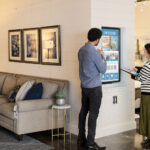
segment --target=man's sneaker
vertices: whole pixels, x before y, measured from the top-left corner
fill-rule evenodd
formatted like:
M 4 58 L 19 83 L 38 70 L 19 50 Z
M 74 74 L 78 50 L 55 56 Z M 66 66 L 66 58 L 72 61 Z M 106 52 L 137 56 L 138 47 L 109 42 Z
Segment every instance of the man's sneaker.
M 87 150 L 105 150 L 107 148 L 105 147 L 101 147 L 99 146 L 95 143 L 91 145 L 87 145 Z
M 86 147 L 87 143 L 87 142 L 86 138 L 82 138 L 84 139 L 78 139 L 77 141 L 77 145 L 82 147 Z

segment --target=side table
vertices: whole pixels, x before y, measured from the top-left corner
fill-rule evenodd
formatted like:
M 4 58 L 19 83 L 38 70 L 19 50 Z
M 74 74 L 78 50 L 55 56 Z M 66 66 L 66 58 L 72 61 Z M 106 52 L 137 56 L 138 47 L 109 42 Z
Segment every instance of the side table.
M 55 105 L 52 106 L 52 143 L 53 141 L 53 137 L 55 136 L 59 137 L 60 136 L 64 136 L 64 144 L 65 142 L 65 137 L 66 135 L 70 135 L 70 142 L 71 140 L 71 106 L 66 104 L 66 105 L 61 106 Z M 57 121 L 58 123 L 59 115 L 59 110 L 64 110 L 64 119 L 63 117 L 64 122 L 64 126 L 63 129 L 64 127 L 64 132 L 62 133 L 59 132 L 59 128 L 58 127 L 57 134 L 54 134 L 53 131 L 53 116 L 54 110 L 57 110 Z M 66 120 L 66 112 L 67 108 L 69 111 L 69 126 L 70 130 L 69 128 L 70 131 L 67 133 L 65 132 Z

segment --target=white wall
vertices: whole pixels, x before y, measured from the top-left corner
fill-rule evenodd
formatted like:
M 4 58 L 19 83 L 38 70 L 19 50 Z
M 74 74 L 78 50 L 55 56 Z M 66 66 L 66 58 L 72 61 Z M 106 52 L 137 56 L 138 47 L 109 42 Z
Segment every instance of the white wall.
M 150 14 L 150 1 L 147 1 L 143 7 L 141 7 L 141 4 L 143 3 L 139 3 L 135 6 L 135 43 L 137 42 L 136 40 L 139 39 L 143 39 L 143 43 L 142 43 L 143 45 L 149 42 L 150 42 L 150 22 L 149 18 Z M 136 65 L 142 66 L 144 62 L 142 61 L 143 62 L 139 61 L 136 61 L 135 64 Z M 140 87 L 140 83 L 139 82 L 135 82 L 135 87 L 139 88 Z M 135 45 L 135 49 L 136 51 L 136 47 Z M 146 61 L 146 59 L 143 60 Z
M 66 1 L 58 0 L 12 0 L 14 1 L 6 0 L 1 0 L 0 5 L 0 65 L 0 71 L 3 71 L 17 73 L 33 75 L 46 77 L 66 79 L 70 81 L 70 103 L 72 106 L 72 131 L 74 134 L 78 134 L 78 114 L 80 107 L 80 100 L 81 96 L 80 91 L 80 83 L 78 75 L 78 64 L 77 55 L 78 49 L 87 41 L 86 36 L 88 29 L 92 26 L 96 26 L 100 28 L 102 26 L 113 26 L 122 28 L 122 44 L 121 48 L 122 62 L 122 66 L 130 67 L 133 65 L 134 51 L 132 51 L 134 48 L 134 3 L 129 0 L 107 0 L 103 1 L 97 0 L 64 0 Z M 8 61 L 8 38 L 7 34 L 9 29 L 14 29 L 38 27 L 44 26 L 57 25 L 57 24 L 61 25 L 61 39 L 62 61 L 62 66 L 55 66 L 34 64 L 30 64 L 11 62 Z M 134 87 L 133 83 L 128 76 L 122 73 L 122 81 L 119 83 L 110 85 L 106 85 L 103 87 L 104 95 L 101 109 L 97 124 L 97 137 L 99 137 L 135 128 L 134 115 Z M 113 106 L 112 102 L 112 95 L 118 95 L 118 104 Z
M 135 127 L 134 112 L 134 84 L 132 80 L 131 81 L 130 76 L 129 76 L 121 72 L 121 81 L 122 82 L 109 85 L 103 85 L 103 96 L 102 105 L 97 123 L 97 137 L 101 137 L 102 136 L 116 133 L 132 129 L 136 128 Z M 121 28 L 121 67 L 126 67 L 124 66 L 131 68 L 134 66 L 134 0 L 107 0 L 103 1 L 97 0 L 92 0 L 92 26 L 95 27 L 95 26 L 101 28 L 102 26 L 117 27 Z M 118 104 L 113 104 L 113 96 L 116 96 L 114 95 L 118 96 Z
M 142 7 L 140 7 L 140 3 L 141 4 L 140 2 L 135 8 L 135 37 L 137 38 L 141 38 L 150 39 L 150 22 L 149 18 L 150 14 L 150 3 L 148 0 L 145 5 Z

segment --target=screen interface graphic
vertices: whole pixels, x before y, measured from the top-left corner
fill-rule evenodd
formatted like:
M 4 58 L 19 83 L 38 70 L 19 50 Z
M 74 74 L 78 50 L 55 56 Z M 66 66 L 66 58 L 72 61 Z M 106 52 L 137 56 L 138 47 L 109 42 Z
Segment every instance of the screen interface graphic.
M 102 37 L 100 43 L 102 51 L 103 49 L 105 59 L 107 64 L 107 69 L 106 73 L 101 75 L 102 81 L 104 83 L 111 82 L 115 82 L 120 81 L 119 69 L 120 60 L 119 55 L 120 57 L 120 29 L 118 28 L 112 28 L 102 27 Z

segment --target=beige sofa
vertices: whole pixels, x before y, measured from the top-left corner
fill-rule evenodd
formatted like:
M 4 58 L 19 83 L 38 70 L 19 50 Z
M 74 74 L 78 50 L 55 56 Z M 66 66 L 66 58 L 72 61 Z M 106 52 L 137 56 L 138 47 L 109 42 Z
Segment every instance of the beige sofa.
M 52 129 L 52 125 L 51 120 L 52 120 L 51 111 L 51 107 L 55 102 L 55 95 L 58 90 L 64 90 L 66 91 L 68 97 L 68 81 L 64 80 L 53 79 L 36 77 L 32 76 L 27 76 L 23 75 L 15 74 L 0 72 L 0 94 L 1 92 L 0 99 L 0 126 L 1 126 L 19 135 L 18 137 L 22 138 L 23 133 L 24 134 L 41 131 Z M 12 103 L 8 103 L 8 95 L 13 88 L 19 85 L 21 85 L 27 81 L 32 81 L 30 80 L 37 82 L 35 83 L 42 82 L 43 86 L 43 92 L 42 99 L 34 100 L 23 100 Z M 59 128 L 63 127 L 63 120 L 61 119 L 57 122 L 54 114 L 53 118 L 54 120 L 54 128 Z M 59 113 L 62 114 L 64 113 Z M 62 118 L 64 117 L 59 117 Z

